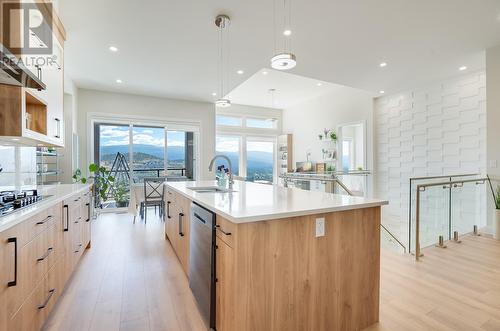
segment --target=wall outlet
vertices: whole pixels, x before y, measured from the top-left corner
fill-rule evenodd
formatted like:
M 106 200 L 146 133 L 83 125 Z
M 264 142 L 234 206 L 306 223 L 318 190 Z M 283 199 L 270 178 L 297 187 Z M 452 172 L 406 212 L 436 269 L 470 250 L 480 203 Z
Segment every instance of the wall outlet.
M 316 237 L 321 237 L 325 235 L 325 219 L 323 218 L 317 218 L 316 221 Z

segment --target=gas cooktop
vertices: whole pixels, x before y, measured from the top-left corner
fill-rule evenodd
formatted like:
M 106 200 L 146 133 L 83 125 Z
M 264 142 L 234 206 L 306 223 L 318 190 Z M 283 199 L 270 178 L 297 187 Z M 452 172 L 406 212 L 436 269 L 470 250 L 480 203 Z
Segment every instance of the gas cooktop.
M 35 189 L 31 190 L 15 191 L 0 191 L 0 217 L 7 215 L 13 212 L 32 205 L 49 196 L 44 196 L 38 195 L 38 191 Z

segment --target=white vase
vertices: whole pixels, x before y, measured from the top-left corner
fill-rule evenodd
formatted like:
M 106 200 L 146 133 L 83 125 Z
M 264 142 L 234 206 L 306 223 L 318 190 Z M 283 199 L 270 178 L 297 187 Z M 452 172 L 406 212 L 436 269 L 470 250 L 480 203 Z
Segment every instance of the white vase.
M 500 209 L 496 209 L 495 216 L 495 222 L 494 227 L 495 225 L 494 232 L 494 238 L 498 240 L 500 240 Z

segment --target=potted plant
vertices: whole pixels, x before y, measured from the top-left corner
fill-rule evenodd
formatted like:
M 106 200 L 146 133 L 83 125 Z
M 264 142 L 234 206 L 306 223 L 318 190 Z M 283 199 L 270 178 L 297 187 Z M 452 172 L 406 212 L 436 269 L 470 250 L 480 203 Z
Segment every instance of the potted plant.
M 330 134 L 330 139 L 335 142 L 337 141 L 337 136 L 335 132 L 333 131 L 331 131 Z
M 115 182 L 113 186 L 113 197 L 118 208 L 122 207 L 126 207 L 128 205 L 127 186 L 123 181 Z
M 106 168 L 93 163 L 91 163 L 88 168 L 90 174 L 91 174 L 88 178 L 82 177 L 82 173 L 80 169 L 77 169 L 72 177 L 75 183 L 81 182 L 80 183 L 84 184 L 88 182 L 88 180 L 93 180 L 93 188 L 92 188 L 94 196 L 96 199 L 96 205 L 99 198 L 106 202 L 107 198 L 107 192 L 109 188 L 110 184 L 114 183 L 114 178 Z

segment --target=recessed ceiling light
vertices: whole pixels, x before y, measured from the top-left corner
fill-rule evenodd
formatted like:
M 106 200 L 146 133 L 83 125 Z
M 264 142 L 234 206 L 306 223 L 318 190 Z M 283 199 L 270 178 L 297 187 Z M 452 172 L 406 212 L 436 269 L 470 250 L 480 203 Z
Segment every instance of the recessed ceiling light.
M 239 70 L 238 69 L 237 74 L 241 75 L 245 73 L 244 72 L 243 70 Z
M 289 29 L 287 29 L 283 31 L 283 35 L 288 36 L 290 36 L 292 33 L 293 32 Z
M 268 73 L 268 71 L 263 71 L 262 73 L 263 75 L 267 75 Z
M 379 64 L 380 68 L 381 66 L 382 68 L 387 66 L 387 63 L 385 62 L 383 62 Z
M 115 46 L 110 46 L 109 49 L 111 52 L 117 52 L 118 50 L 119 49 Z
M 322 86 L 322 84 L 323 83 L 319 82 L 315 85 L 320 86 Z
M 216 96 L 218 94 L 216 92 L 212 92 L 212 96 Z
M 381 94 L 385 94 L 385 91 L 384 90 L 380 90 L 379 93 Z
M 123 83 L 124 82 L 120 79 L 116 79 L 116 83 L 119 84 Z
M 467 70 L 467 66 L 461 66 L 460 68 L 459 66 L 459 71 L 463 71 Z

